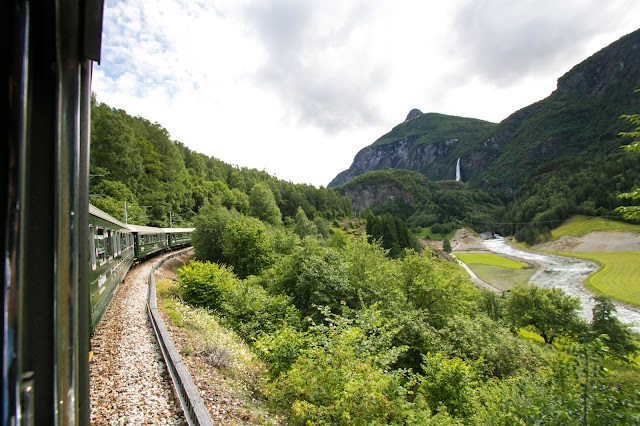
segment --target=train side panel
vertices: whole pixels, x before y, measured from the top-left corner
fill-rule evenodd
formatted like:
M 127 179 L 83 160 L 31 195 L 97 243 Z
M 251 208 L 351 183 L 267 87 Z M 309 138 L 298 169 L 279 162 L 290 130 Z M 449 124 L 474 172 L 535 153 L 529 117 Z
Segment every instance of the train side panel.
M 191 237 L 192 233 L 195 228 L 163 228 L 163 231 L 167 233 L 169 242 L 170 249 L 175 249 L 179 248 L 184 247 L 191 244 Z
M 134 237 L 130 230 L 123 224 L 107 215 L 103 212 L 91 206 L 89 218 L 89 244 L 90 254 L 89 281 L 90 333 L 92 334 L 111 300 L 115 291 L 124 278 L 133 262 L 134 256 Z
M 135 244 L 134 248 L 135 252 L 135 262 L 139 262 L 142 261 L 148 257 L 161 253 L 169 248 L 169 241 L 167 233 L 162 228 L 158 228 L 136 225 L 128 225 L 128 228 L 135 234 Z

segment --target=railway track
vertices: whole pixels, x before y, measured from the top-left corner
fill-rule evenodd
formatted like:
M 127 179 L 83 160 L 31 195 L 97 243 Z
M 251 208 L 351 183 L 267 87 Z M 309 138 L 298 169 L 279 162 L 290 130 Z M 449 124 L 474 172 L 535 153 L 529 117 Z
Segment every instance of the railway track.
M 156 310 L 154 272 L 158 265 L 181 252 L 175 252 L 153 259 L 131 270 L 112 301 L 110 306 L 97 328 L 91 341 L 93 356 L 90 366 L 90 386 L 91 424 L 127 424 L 208 425 L 213 423 L 175 348 Z

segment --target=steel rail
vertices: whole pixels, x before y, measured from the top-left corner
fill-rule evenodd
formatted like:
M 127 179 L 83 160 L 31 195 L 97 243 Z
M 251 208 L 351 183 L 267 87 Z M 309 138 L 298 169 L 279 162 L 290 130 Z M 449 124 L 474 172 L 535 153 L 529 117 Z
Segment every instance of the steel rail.
M 191 377 L 183 363 L 181 358 L 157 310 L 157 306 L 154 271 L 166 261 L 187 251 L 189 248 L 179 251 L 153 264 L 148 280 L 149 284 L 147 307 L 148 314 L 153 328 L 168 371 L 179 399 L 188 424 L 192 426 L 206 426 L 214 424 L 206 407 Z

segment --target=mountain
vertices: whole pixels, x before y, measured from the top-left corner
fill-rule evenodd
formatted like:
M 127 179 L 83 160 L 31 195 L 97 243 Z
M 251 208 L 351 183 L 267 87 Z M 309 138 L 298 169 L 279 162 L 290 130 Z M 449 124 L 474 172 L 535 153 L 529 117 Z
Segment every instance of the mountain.
M 640 29 L 624 37 L 577 65 L 558 80 L 557 88 L 549 97 L 517 111 L 498 124 L 470 118 L 456 117 L 433 113 L 422 114 L 419 110 L 412 110 L 406 120 L 357 154 L 350 168 L 337 175 L 328 186 L 333 187 L 342 185 L 358 176 L 371 171 L 402 168 L 418 172 L 432 180 L 455 179 L 457 158 L 460 158 L 462 180 L 471 186 L 514 196 L 521 183 L 542 170 L 547 174 L 572 159 L 604 157 L 618 150 L 621 142 L 617 135 L 628 127 L 619 117 L 623 114 L 637 113 L 640 109 L 640 97 L 634 90 L 640 88 Z

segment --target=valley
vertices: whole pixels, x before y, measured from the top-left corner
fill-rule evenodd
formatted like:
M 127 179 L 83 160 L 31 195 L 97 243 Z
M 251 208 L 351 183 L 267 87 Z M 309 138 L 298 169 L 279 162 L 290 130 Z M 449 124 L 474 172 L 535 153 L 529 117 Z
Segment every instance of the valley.
M 616 228 L 617 222 L 609 221 L 603 225 L 596 220 L 577 217 L 562 225 L 574 229 L 576 223 L 582 224 L 582 230 L 588 232 L 583 235 L 564 235 L 556 240 L 532 246 L 530 250 L 512 244 L 502 237 L 482 238 L 464 230 L 458 231 L 452 239 L 453 253 L 485 283 L 501 291 L 507 291 L 513 287 L 530 282 L 545 288 L 560 287 L 568 294 L 579 297 L 582 307 L 582 317 L 589 321 L 594 304 L 592 297 L 598 293 L 606 294 L 616 299 L 617 317 L 624 323 L 630 324 L 633 331 L 640 332 L 640 287 L 638 283 L 640 260 L 640 232 L 602 229 L 589 232 L 583 224 L 591 222 L 593 227 Z M 500 256 L 496 259 L 489 257 L 489 253 Z M 557 234 L 563 234 L 563 228 L 559 226 Z M 485 256 L 484 261 L 478 256 Z M 520 265 L 517 261 L 526 262 Z

